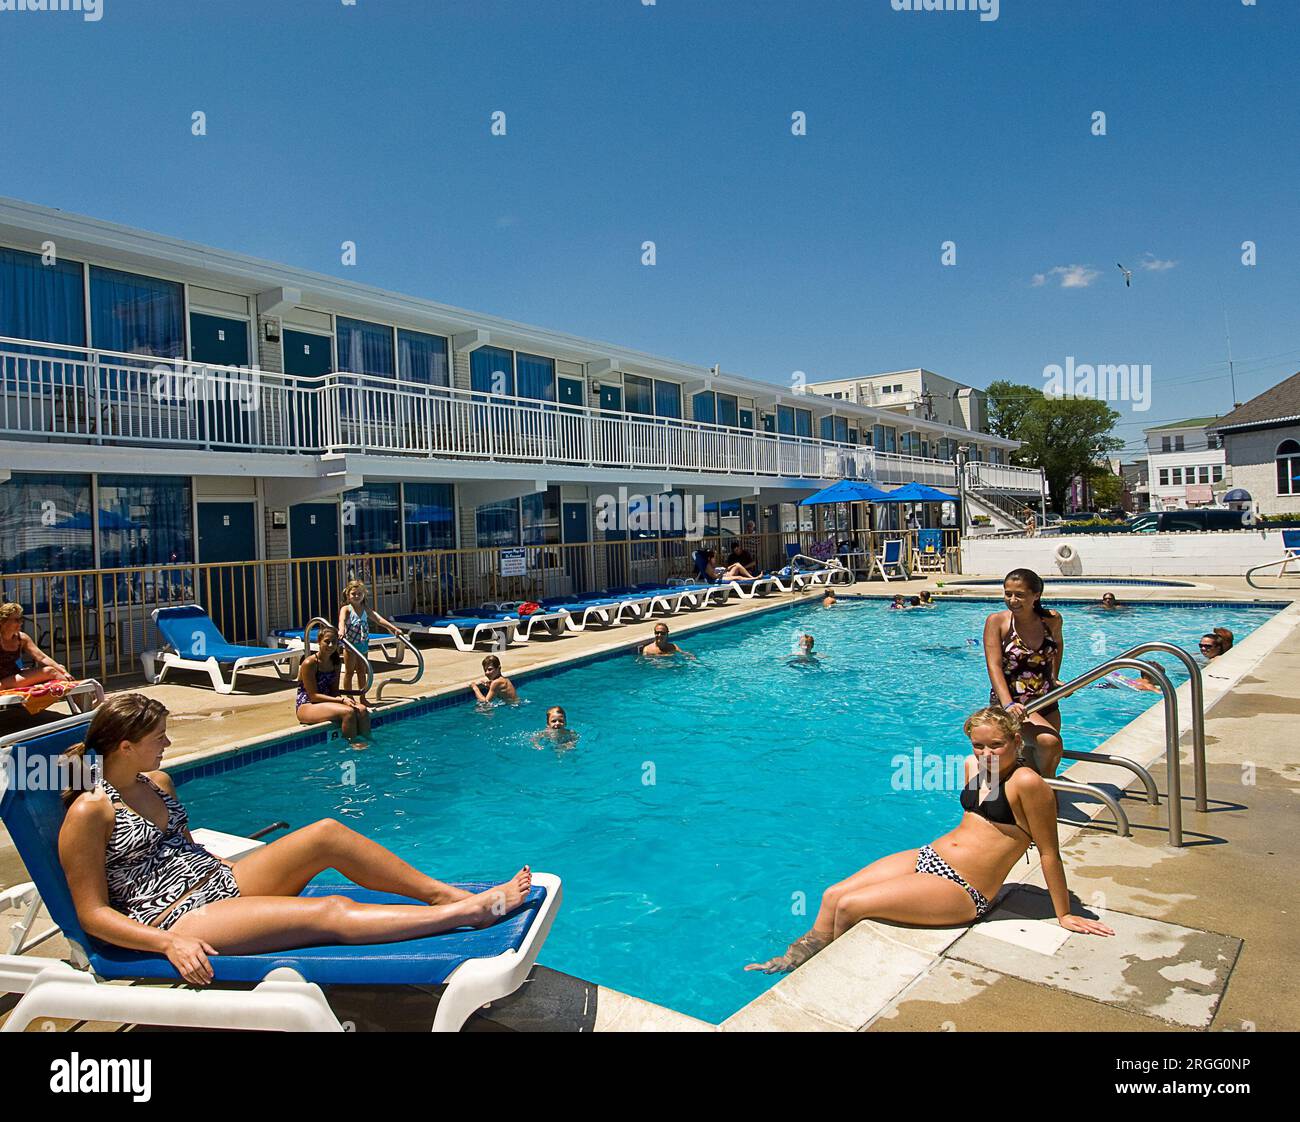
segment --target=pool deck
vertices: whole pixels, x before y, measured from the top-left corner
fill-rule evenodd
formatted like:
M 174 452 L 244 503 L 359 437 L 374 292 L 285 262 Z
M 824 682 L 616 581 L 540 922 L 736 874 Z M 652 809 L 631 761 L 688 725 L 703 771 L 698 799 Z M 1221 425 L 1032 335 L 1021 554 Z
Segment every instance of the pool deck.
M 1215 661 L 1205 675 L 1209 814 L 1194 811 L 1190 762 L 1182 766 L 1185 848 L 1166 845 L 1163 715 L 1159 705 L 1136 719 L 1102 747 L 1148 766 L 1161 788 L 1162 806 L 1152 807 L 1126 787 L 1129 773 L 1083 761 L 1065 773 L 1120 794 L 1135 836 L 1119 839 L 1102 806 L 1063 796 L 1061 840 L 1071 891 L 1120 933 L 1113 940 L 1069 935 L 1052 922 L 1036 860 L 1013 873 L 994 913 L 974 928 L 923 930 L 866 922 L 718 1026 L 540 966 L 520 992 L 473 1017 L 466 1028 L 592 1031 L 856 1031 L 1068 1028 L 1089 1031 L 1300 1029 L 1300 984 L 1292 969 L 1300 947 L 1288 911 L 1300 902 L 1289 876 L 1300 854 L 1294 823 L 1300 782 L 1293 729 L 1300 706 L 1300 604 L 1294 603 Z M 162 700 L 172 712 L 165 766 L 178 767 L 296 732 L 290 688 L 268 671 L 254 671 L 245 694 L 218 696 L 194 675 L 142 690 Z M 502 654 L 506 674 L 516 678 L 650 639 L 652 622 L 519 645 Z M 337 1012 L 362 1030 L 427 1028 L 436 995 L 353 989 L 330 994 Z M 1196 578 L 1197 588 L 1122 587 L 1121 601 L 1296 601 L 1300 589 L 1258 592 L 1237 578 Z M 418 683 L 390 688 L 385 696 L 426 697 L 465 691 L 483 656 L 438 648 L 425 649 L 426 670 Z M 781 595 L 668 618 L 675 636 L 756 612 L 775 611 L 805 597 Z M 858 583 L 849 595 L 911 595 L 923 587 L 947 594 L 931 580 Z M 0 887 L 28 879 L 7 836 L 0 829 Z M 1091 587 L 1050 587 L 1049 600 L 1096 599 Z M 27 953 L 62 958 L 67 947 L 57 935 Z M 1180 725 L 1189 729 L 1188 685 L 1179 690 Z M 90 1032 L 116 1027 L 81 1022 L 60 1026 Z M 0 996 L 0 1021 L 15 999 Z M 18 914 L 0 913 L 5 929 Z

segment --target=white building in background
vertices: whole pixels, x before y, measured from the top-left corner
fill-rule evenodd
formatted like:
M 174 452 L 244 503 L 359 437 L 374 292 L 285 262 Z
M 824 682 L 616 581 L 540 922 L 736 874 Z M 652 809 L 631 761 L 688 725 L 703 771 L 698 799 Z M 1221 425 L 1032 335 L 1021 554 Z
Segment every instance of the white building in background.
M 992 463 L 1007 463 L 1005 448 L 995 445 L 982 448 L 968 438 L 973 433 L 988 433 L 986 393 L 921 368 L 848 378 L 808 383 L 807 391 L 838 401 L 844 401 L 890 412 L 900 418 L 894 425 L 879 424 L 874 435 L 876 448 L 915 456 L 953 459 L 958 443 L 974 443 L 972 459 Z
M 1226 477 L 1226 456 L 1220 439 L 1208 431 L 1220 419 L 1216 416 L 1190 419 L 1143 429 L 1147 444 L 1148 478 L 1150 509 L 1154 511 L 1183 509 L 1212 505 L 1231 483 Z

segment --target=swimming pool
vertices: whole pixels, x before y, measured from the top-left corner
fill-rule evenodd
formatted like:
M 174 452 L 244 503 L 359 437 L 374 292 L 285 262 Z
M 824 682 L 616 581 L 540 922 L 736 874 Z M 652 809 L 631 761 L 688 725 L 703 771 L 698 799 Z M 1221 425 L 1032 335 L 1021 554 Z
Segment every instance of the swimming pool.
M 967 749 L 960 722 L 989 695 L 978 637 L 991 602 L 946 602 L 931 610 L 890 611 L 882 601 L 845 601 L 830 610 L 806 603 L 732 622 L 681 639 L 698 661 L 649 665 L 626 653 L 520 681 L 523 704 L 480 713 L 468 702 L 385 723 L 369 750 L 358 753 L 337 739 L 184 782 L 183 797 L 196 824 L 243 834 L 281 818 L 295 826 L 336 815 L 436 876 L 463 879 L 506 875 L 525 861 L 565 878 L 565 903 L 541 958 L 545 965 L 716 1022 L 773 985 L 774 978 L 741 972 L 745 963 L 777 953 L 811 921 L 795 913 L 802 898 L 813 912 L 825 885 L 885 853 L 926 843 L 955 824 L 958 799 L 914 772 L 915 753 L 961 756 Z M 1114 612 L 1064 603 L 1067 677 L 1146 639 L 1167 639 L 1193 651 L 1198 635 L 1224 624 L 1240 639 L 1274 614 L 1276 605 L 1140 605 Z M 1090 687 L 1063 703 L 1067 746 L 1091 749 L 1157 700 L 1150 694 Z M 570 750 L 536 749 L 530 738 L 554 703 L 563 703 L 580 738 Z M 815 667 L 785 663 L 803 631 L 812 632 L 827 661 Z M 1164 660 L 1176 682 L 1186 677 L 1179 664 Z

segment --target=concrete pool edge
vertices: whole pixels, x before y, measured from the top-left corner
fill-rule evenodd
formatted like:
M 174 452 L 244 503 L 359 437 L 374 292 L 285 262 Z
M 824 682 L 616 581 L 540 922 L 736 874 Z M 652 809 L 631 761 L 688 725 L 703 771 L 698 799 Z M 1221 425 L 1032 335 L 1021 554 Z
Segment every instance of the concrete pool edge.
M 945 962 L 948 950 L 972 927 L 937 929 L 899 927 L 865 920 L 811 960 L 719 1024 L 722 1031 L 862 1031 L 869 1028 L 907 993 Z M 1202 675 L 1206 715 L 1300 626 L 1300 602 L 1292 602 L 1213 663 L 1217 673 Z M 1098 751 L 1125 755 L 1148 769 L 1165 756 L 1163 707 L 1157 704 L 1135 718 L 1098 746 Z M 1140 784 L 1136 776 L 1109 766 L 1079 760 L 1061 775 L 1125 792 Z M 1190 682 L 1178 689 L 1180 749 L 1184 798 L 1192 790 L 1187 748 L 1181 745 L 1191 728 Z M 1059 827 L 1062 846 L 1108 813 L 1102 803 L 1071 803 L 1086 821 Z M 1019 887 L 1031 884 L 1041 866 L 1035 849 L 1029 864 L 1004 886 L 998 897 L 1000 903 Z M 1195 814 L 1184 811 L 1184 834 L 1194 833 Z M 1164 771 L 1152 771 L 1159 783 Z

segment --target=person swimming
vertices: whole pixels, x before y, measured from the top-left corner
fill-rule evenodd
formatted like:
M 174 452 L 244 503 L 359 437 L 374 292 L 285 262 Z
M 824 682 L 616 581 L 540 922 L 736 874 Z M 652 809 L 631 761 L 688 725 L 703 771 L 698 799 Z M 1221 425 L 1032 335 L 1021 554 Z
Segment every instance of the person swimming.
M 1114 610 L 1120 606 L 1119 602 L 1114 594 L 1110 592 L 1105 592 L 1101 598 L 1100 603 L 1100 607 L 1105 610 Z
M 519 700 L 516 688 L 510 680 L 503 675 L 499 656 L 489 655 L 482 659 L 484 678 L 470 682 L 469 686 L 478 702 L 485 704 L 497 699 L 513 704 Z
M 827 608 L 836 606 L 838 602 L 838 598 L 833 590 L 827 588 L 822 600 L 822 606 Z
M 545 747 L 566 748 L 574 746 L 579 738 L 579 734 L 567 726 L 567 714 L 563 707 L 553 706 L 547 710 L 547 721 L 546 728 L 533 734 L 532 740 L 534 747 L 541 749 Z
M 1038 848 L 1050 898 L 1060 927 L 1072 933 L 1112 936 L 1115 931 L 1099 921 L 1074 914 L 1059 848 L 1056 795 L 1039 774 L 1018 760 L 1023 728 L 1019 717 L 1000 708 L 988 707 L 971 714 L 962 726 L 973 751 L 965 766 L 965 785 L 959 795 L 961 817 L 955 829 L 929 844 L 883 857 L 825 890 L 813 927 L 775 958 L 747 965 L 745 970 L 779 974 L 797 968 L 865 918 L 922 927 L 946 927 L 969 924 L 987 915 L 1013 867 L 1032 845 Z
M 932 594 L 927 590 L 921 590 L 916 598 L 919 602 L 919 606 L 927 608 L 932 608 L 937 607 L 937 601 L 932 598 Z
M 696 657 L 669 639 L 669 630 L 666 624 L 661 622 L 655 625 L 653 641 L 639 649 L 639 654 L 644 657 L 652 658 L 682 655 L 688 658 Z
M 814 650 L 815 644 L 815 639 L 813 635 L 805 633 L 799 637 L 796 650 L 786 658 L 787 664 L 817 664 L 825 661 L 825 657 Z
M 907 606 L 904 596 L 900 594 L 895 594 L 889 606 L 889 610 L 905 610 Z

